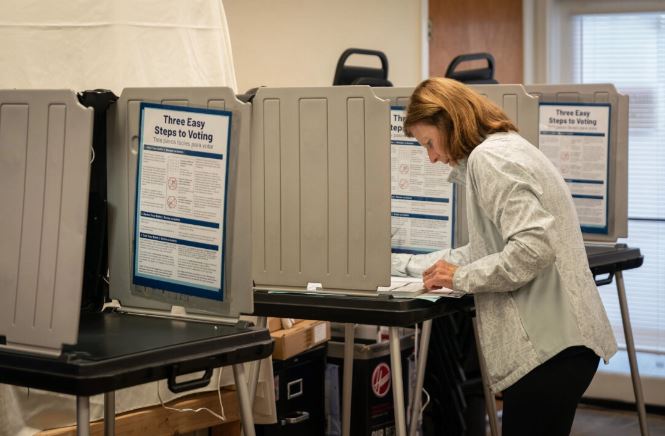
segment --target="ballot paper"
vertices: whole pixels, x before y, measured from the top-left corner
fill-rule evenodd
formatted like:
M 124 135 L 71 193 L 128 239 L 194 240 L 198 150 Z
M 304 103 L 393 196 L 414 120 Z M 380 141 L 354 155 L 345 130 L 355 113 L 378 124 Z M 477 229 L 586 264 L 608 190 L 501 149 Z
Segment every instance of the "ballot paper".
M 377 290 L 379 295 L 389 295 L 395 298 L 416 298 L 425 299 L 431 301 L 435 301 L 442 297 L 455 298 L 461 297 L 464 293 L 447 288 L 442 288 L 434 290 L 427 290 L 424 286 L 423 282 L 421 278 L 407 277 L 393 277 L 391 279 L 391 285 L 386 287 L 379 287 Z

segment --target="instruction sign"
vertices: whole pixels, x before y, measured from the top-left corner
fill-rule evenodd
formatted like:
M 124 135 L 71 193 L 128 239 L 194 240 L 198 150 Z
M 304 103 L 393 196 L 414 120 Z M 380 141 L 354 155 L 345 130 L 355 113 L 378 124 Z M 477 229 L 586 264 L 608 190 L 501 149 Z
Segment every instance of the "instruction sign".
M 608 234 L 608 192 L 610 144 L 610 104 L 540 103 L 539 148 L 554 164 L 559 169 L 571 192 L 583 232 Z
M 134 236 L 134 261 L 133 284 L 219 300 L 224 300 L 224 244 L 231 113 L 225 111 L 141 103 Z
M 454 187 L 447 179 L 451 169 L 448 165 L 430 163 L 426 151 L 416 140 L 405 136 L 403 126 L 405 111 L 403 107 L 391 107 L 391 219 L 392 251 L 398 253 L 426 253 L 452 247 L 453 235 Z

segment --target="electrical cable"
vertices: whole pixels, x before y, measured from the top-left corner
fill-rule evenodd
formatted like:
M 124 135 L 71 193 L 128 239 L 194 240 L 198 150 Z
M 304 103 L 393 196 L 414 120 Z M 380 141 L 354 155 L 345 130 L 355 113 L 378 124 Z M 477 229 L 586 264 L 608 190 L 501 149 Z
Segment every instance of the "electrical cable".
M 167 410 L 183 413 L 198 413 L 203 411 L 208 412 L 212 415 L 224 422 L 226 421 L 226 418 L 221 395 L 221 379 L 222 369 L 220 366 L 217 381 L 217 390 L 220 407 L 221 415 L 205 407 L 195 409 L 187 408 L 178 408 L 166 406 L 163 401 L 159 389 L 159 384 L 157 384 L 157 393 L 161 406 Z

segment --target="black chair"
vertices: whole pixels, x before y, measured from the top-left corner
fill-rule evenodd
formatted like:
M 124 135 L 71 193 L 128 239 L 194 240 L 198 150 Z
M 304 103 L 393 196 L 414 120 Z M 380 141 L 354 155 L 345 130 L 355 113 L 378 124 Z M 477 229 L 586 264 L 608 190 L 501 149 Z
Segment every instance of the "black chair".
M 453 59 L 446 70 L 445 77 L 454 79 L 463 83 L 470 84 L 494 84 L 498 83 L 494 78 L 494 70 L 495 62 L 493 56 L 489 53 L 471 53 L 457 56 Z M 465 63 L 478 60 L 487 62 L 487 67 L 461 70 L 458 67 L 465 64 Z
M 349 48 L 343 52 L 338 61 L 332 86 L 347 85 L 391 86 L 393 85 L 388 79 L 388 61 L 386 56 L 382 51 L 354 48 Z M 381 68 L 363 66 L 347 65 L 346 62 L 351 55 L 361 55 L 378 57 L 381 63 Z

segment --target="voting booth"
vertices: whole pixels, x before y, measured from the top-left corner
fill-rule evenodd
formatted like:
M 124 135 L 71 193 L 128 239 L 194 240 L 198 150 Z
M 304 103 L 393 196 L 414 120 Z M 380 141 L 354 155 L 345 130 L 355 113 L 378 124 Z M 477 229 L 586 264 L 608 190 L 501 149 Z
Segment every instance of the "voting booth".
M 252 103 L 252 201 L 254 282 L 258 289 L 307 290 L 307 285 L 323 291 L 360 290 L 375 292 L 377 287 L 389 285 L 389 245 L 392 238 L 394 252 L 422 253 L 465 244 L 467 232 L 462 190 L 456 190 L 446 181 L 447 167 L 431 169 L 424 152 L 414 139 L 405 137 L 402 130 L 404 111 L 412 88 L 335 87 L 331 88 L 260 88 Z M 473 87 L 501 106 L 516 123 L 525 137 L 537 146 L 538 101 L 520 85 L 477 85 Z M 392 230 L 386 218 L 392 218 Z M 418 185 L 410 183 L 420 177 Z
M 238 319 L 240 312 L 252 312 L 249 180 L 249 106 L 236 100 L 230 88 L 126 89 L 107 114 L 110 299 L 105 311 L 80 312 L 90 169 L 92 159 L 93 111 L 81 105 L 72 91 L 0 91 L 0 133 L 1 197 L 8 206 L 1 241 L 1 261 L 0 382 L 76 395 L 78 429 L 85 433 L 89 420 L 89 395 L 105 393 L 106 431 L 113 431 L 114 390 L 167 378 L 170 391 L 181 392 L 209 385 L 214 367 L 232 365 L 246 434 L 254 434 L 251 406 L 242 364 L 269 356 L 273 346 L 267 329 L 257 329 Z M 203 375 L 193 379 L 180 376 L 201 371 Z
M 237 321 L 239 313 L 252 313 L 250 182 L 249 140 L 250 106 L 237 100 L 230 88 L 130 88 L 123 90 L 117 103 L 110 108 L 108 116 L 109 135 L 108 152 L 110 227 L 109 257 L 110 281 L 110 297 L 119 301 L 124 310 L 166 311 L 175 315 L 189 314 L 194 317 L 218 316 Z M 188 269 L 199 274 L 195 277 L 172 275 L 176 273 L 186 274 Z M 226 145 L 212 149 L 218 141 Z
M 627 177 L 628 97 L 619 93 L 612 84 L 567 84 L 560 85 L 470 85 L 470 87 L 500 106 L 515 123 L 521 135 L 544 152 L 561 171 L 571 190 L 578 212 L 585 241 L 610 243 L 627 236 Z M 399 241 L 399 224 L 395 225 L 395 217 L 405 208 L 398 204 L 405 198 L 413 202 L 413 197 L 405 196 L 399 182 L 401 172 L 408 171 L 419 162 L 428 165 L 426 154 L 421 149 L 422 159 L 410 159 L 406 169 L 400 166 L 399 151 L 393 153 L 392 179 L 393 225 L 393 252 L 422 253 L 466 244 L 467 235 L 463 190 L 456 190 L 453 195 L 453 224 L 448 245 L 447 232 L 442 234 L 444 243 L 440 246 L 418 247 L 418 243 Z M 415 140 L 400 136 L 403 113 L 413 88 L 373 88 L 377 95 L 391 100 L 392 148 L 398 149 L 417 144 Z M 446 171 L 441 169 L 436 177 L 445 183 Z M 421 168 L 416 174 L 425 173 Z M 585 152 L 585 147 L 593 147 Z
M 574 85 L 526 85 L 527 92 L 539 98 L 539 147 L 560 170 L 573 196 L 585 241 L 593 242 L 612 243 L 627 236 L 628 184 L 628 96 L 620 94 L 612 84 L 578 84 Z
M 378 96 L 391 100 L 391 182 L 392 252 L 420 254 L 438 250 L 465 245 L 468 239 L 468 230 L 466 219 L 464 189 L 446 181 L 451 169 L 446 165 L 431 165 L 426 152 L 414 138 L 408 138 L 404 135 L 403 124 L 406 108 L 413 88 L 373 88 Z M 538 144 L 537 123 L 538 117 L 537 112 L 538 102 L 536 98 L 528 94 L 522 85 L 472 85 L 470 87 L 488 98 L 503 109 L 520 130 L 521 134 L 534 145 Z

